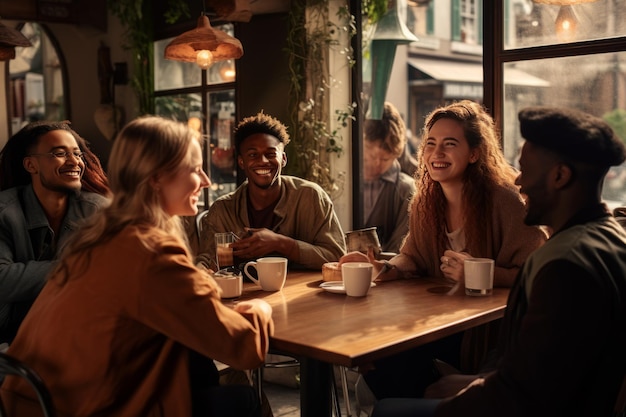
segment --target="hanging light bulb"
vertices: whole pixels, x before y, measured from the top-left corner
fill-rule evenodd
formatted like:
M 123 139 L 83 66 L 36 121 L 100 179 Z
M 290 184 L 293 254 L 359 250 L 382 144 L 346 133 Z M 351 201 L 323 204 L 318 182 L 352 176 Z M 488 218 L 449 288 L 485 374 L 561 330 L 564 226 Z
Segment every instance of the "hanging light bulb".
M 221 77 L 223 81 L 227 82 L 231 82 L 235 80 L 236 74 L 235 66 L 233 60 L 226 60 L 228 61 L 223 61 L 222 65 L 219 71 Z
M 567 5 L 568 6 L 561 6 L 555 22 L 555 27 L 557 36 L 560 41 L 565 42 L 573 41 L 576 36 L 576 32 L 578 21 L 574 11 L 571 6 Z
M 199 50 L 197 53 L 196 59 L 196 63 L 201 69 L 205 70 L 209 68 L 212 64 L 213 62 L 213 54 L 208 50 Z
M 578 20 L 572 6 L 585 3 L 591 3 L 598 0 L 532 0 L 534 3 L 543 4 L 554 6 L 560 6 L 558 14 L 555 23 L 556 34 L 559 41 L 564 42 L 570 42 L 576 38 L 576 32 L 578 24 Z

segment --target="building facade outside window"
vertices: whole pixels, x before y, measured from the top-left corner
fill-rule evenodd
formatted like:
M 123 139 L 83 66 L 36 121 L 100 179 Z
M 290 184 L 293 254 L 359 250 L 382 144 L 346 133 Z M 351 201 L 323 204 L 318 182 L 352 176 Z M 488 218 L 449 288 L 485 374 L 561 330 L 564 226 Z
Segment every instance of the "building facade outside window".
M 611 124 L 621 138 L 626 141 L 626 2 L 615 0 L 572 5 L 573 19 L 567 22 L 560 21 L 562 14 L 561 6 L 538 4 L 531 1 L 505 0 L 502 10 L 502 23 L 503 33 L 498 35 L 502 41 L 502 48 L 495 48 L 494 68 L 502 67 L 503 85 L 495 84 L 494 96 L 499 97 L 501 112 L 499 117 L 504 141 L 503 146 L 508 160 L 515 165 L 521 141 L 517 114 L 521 108 L 534 105 L 544 105 L 576 108 L 602 118 Z M 611 207 L 626 205 L 626 166 L 612 168 L 605 181 L 603 197 Z M 522 83 L 508 84 L 506 79 L 513 79 L 519 71 L 544 80 L 547 84 L 539 89 Z
M 419 135 L 425 116 L 436 107 L 462 99 L 470 99 L 484 104 L 494 116 L 502 133 L 504 153 L 511 164 L 516 164 L 521 140 L 517 118 L 518 111 L 525 106 L 542 105 L 571 107 L 591 113 L 608 121 L 622 139 L 626 140 L 626 4 L 623 0 L 610 0 L 585 3 L 570 6 L 576 19 L 563 25 L 560 6 L 535 3 L 531 0 L 504 0 L 488 3 L 478 0 L 433 1 L 427 2 L 411 2 L 408 7 L 412 17 L 407 24 L 420 40 L 408 46 L 406 65 L 408 69 L 407 123 L 414 136 Z M 614 167 L 608 175 L 604 189 L 604 197 L 611 207 L 626 204 L 626 167 Z M 571 29 L 564 34 L 564 27 Z
M 457 34 L 455 38 L 458 36 L 458 40 L 465 43 L 472 44 L 479 44 L 479 35 L 481 31 L 478 6 L 481 3 L 477 0 L 460 0 L 459 11 L 459 19 L 460 23 L 459 28 L 455 27 L 453 33 Z

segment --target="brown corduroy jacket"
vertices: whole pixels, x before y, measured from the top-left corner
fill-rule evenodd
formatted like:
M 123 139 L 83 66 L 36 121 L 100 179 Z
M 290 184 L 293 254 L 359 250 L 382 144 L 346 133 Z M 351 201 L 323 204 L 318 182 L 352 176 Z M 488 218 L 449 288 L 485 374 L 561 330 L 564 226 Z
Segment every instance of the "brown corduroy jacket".
M 272 323 L 265 323 L 255 314 L 242 315 L 221 303 L 214 280 L 196 268 L 179 241 L 154 229 L 142 231 L 135 227 L 128 227 L 111 240 L 93 249 L 87 266 L 76 257 L 69 258 L 70 280 L 60 286 L 58 276 L 52 276 L 31 309 L 8 352 L 32 367 L 42 378 L 50 391 L 59 416 L 86 416 L 103 415 L 121 417 L 152 416 L 191 416 L 191 400 L 188 363 L 189 349 L 239 369 L 257 368 L 263 361 L 267 352 Z M 20 379 L 9 376 L 1 387 L 2 401 L 10 414 L 25 417 L 35 415 L 36 401 L 30 388 Z M 149 235 L 152 250 L 145 246 L 138 237 Z
M 548 239 L 546 234 L 541 228 L 524 225 L 525 209 L 524 204 L 519 193 L 503 187 L 497 187 L 492 197 L 493 204 L 491 225 L 485 224 L 486 234 L 481 238 L 486 240 L 486 247 L 491 249 L 485 253 L 469 253 L 473 256 L 495 259 L 494 286 L 510 286 L 514 281 L 516 275 L 530 253 L 542 245 Z M 410 213 L 409 224 L 409 232 L 401 249 L 401 253 L 393 261 L 401 271 L 407 271 L 417 276 L 426 277 L 439 277 L 440 258 L 444 253 L 438 253 L 434 236 L 430 245 L 420 245 L 415 237 L 420 233 L 417 229 L 417 216 L 414 211 Z

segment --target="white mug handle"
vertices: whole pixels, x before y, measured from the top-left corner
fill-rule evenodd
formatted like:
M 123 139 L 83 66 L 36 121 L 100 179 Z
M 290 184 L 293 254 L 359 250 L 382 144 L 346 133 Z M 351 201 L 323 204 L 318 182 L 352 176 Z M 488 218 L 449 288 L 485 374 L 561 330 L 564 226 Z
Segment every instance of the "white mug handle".
M 247 262 L 244 267 L 244 272 L 248 278 L 252 280 L 255 283 L 260 286 L 261 285 L 259 281 L 252 276 L 248 271 L 248 267 L 251 266 L 255 266 L 255 270 L 257 262 L 255 261 L 249 261 L 251 262 Z

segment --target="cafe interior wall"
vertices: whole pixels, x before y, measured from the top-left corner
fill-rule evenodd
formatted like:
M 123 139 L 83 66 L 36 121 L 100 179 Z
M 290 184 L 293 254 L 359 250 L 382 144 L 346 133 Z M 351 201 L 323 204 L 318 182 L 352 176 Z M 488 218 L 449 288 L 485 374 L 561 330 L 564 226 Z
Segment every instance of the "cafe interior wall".
M 61 23 L 44 23 L 53 37 L 57 40 L 60 52 L 66 64 L 68 85 L 65 89 L 71 109 L 70 120 L 74 129 L 83 137 L 90 142 L 92 148 L 106 166 L 112 143 L 99 130 L 94 120 L 94 115 L 101 102 L 97 67 L 98 57 L 98 49 L 102 43 L 111 48 L 111 62 L 130 62 L 129 53 L 123 49 L 121 39 L 123 31 L 119 21 L 113 16 L 109 14 L 106 32 L 92 26 Z M 3 146 L 9 136 L 9 125 L 7 107 L 8 93 L 6 89 L 6 78 L 8 62 L 3 62 L 0 68 L 0 97 L 4 97 L 0 106 L 0 146 Z M 127 120 L 137 115 L 136 99 L 130 85 L 122 85 L 115 87 L 115 103 L 121 107 Z M 4 24 L 16 28 L 18 21 L 3 20 Z
M 2 148 L 6 142 L 8 135 L 8 128 L 7 99 L 1 100 L 0 98 L 0 148 Z M 6 77 L 6 72 L 4 68 L 7 62 L 3 62 L 0 66 L 0 97 L 6 97 L 5 91 Z
M 70 119 L 74 129 L 90 143 L 92 148 L 106 167 L 112 143 L 98 128 L 94 120 L 94 115 L 101 103 L 98 73 L 98 49 L 103 44 L 110 47 L 111 63 L 128 63 L 129 77 L 133 70 L 130 52 L 123 48 L 123 28 L 117 17 L 108 12 L 106 32 L 93 26 L 62 23 L 42 23 L 56 40 L 67 69 L 67 85 L 65 89 L 70 105 Z M 289 87 L 286 63 L 278 54 L 285 36 L 279 24 L 287 20 L 279 14 L 253 16 L 250 24 L 242 24 L 238 33 L 244 46 L 244 56 L 238 64 L 237 117 L 245 117 L 262 110 L 284 121 L 288 120 L 287 97 Z M 332 170 L 346 172 L 345 189 L 335 201 L 340 222 L 347 231 L 352 228 L 350 160 L 351 148 L 349 127 L 344 132 L 344 150 L 342 157 L 333 162 Z M 126 122 L 139 115 L 137 99 L 130 84 L 114 86 L 115 105 L 120 107 Z M 0 131 L 0 148 L 4 145 L 10 133 L 7 106 L 9 98 L 6 88 L 7 62 L 0 62 L 0 98 Z M 341 58 L 336 58 L 334 63 L 341 68 L 335 74 L 344 86 L 350 86 L 349 71 Z M 349 87 L 335 92 L 331 98 L 339 103 L 349 102 Z M 20 21 L 3 19 L 3 23 L 15 28 Z M 264 36 L 272 36 L 267 41 L 263 42 Z
M 65 88 L 70 106 L 70 119 L 73 127 L 78 133 L 90 142 L 92 148 L 106 166 L 112 143 L 98 128 L 94 120 L 95 112 L 101 104 L 100 89 L 98 74 L 98 50 L 102 44 L 110 48 L 111 63 L 127 63 L 129 77 L 133 75 L 132 60 L 129 51 L 123 48 L 123 38 L 124 30 L 118 18 L 108 12 L 106 32 L 88 25 L 50 23 L 43 23 L 58 43 L 60 53 L 66 64 L 68 84 Z M 276 42 L 281 35 L 284 43 L 285 33 L 280 31 L 279 22 L 286 20 L 282 17 L 274 15 L 254 16 L 249 24 L 242 25 L 241 36 L 245 51 L 238 76 L 241 92 L 238 96 L 238 115 L 247 116 L 262 110 L 286 121 L 288 115 L 285 98 L 288 86 L 286 64 L 275 53 L 281 49 Z M 120 107 L 126 122 L 139 115 L 138 100 L 129 82 L 128 84 L 114 86 L 115 105 Z M 4 145 L 10 134 L 7 108 L 8 94 L 6 87 L 5 77 L 8 72 L 8 62 L 0 62 L 0 97 L 4 97 L 0 104 L 0 147 Z M 263 45 L 254 45 L 254 41 L 263 40 L 267 35 L 273 38 Z M 21 22 L 8 20 L 3 20 L 4 24 L 15 27 Z M 254 68 L 254 71 L 245 71 L 245 68 Z M 267 44 L 276 46 L 268 49 Z

